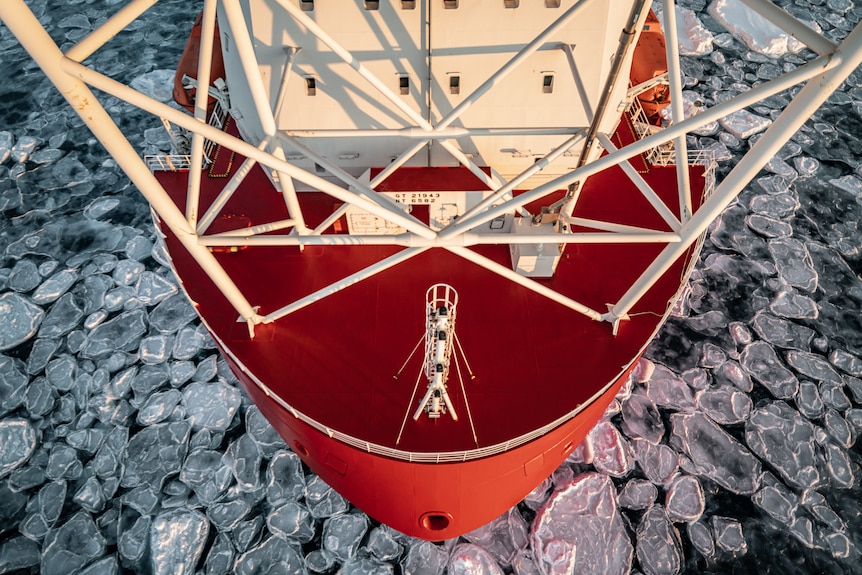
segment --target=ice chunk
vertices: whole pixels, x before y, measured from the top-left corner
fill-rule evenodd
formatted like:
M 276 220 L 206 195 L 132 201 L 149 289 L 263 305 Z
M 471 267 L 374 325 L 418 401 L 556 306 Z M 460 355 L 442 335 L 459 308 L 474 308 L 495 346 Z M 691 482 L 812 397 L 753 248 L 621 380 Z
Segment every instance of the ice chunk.
M 334 571 L 338 563 L 334 555 L 324 549 L 318 548 L 311 551 L 305 558 L 306 565 L 311 572 L 325 574 Z
M 756 213 L 777 219 L 780 219 L 792 217 L 800 207 L 799 200 L 795 198 L 792 194 L 786 191 L 775 192 L 754 196 L 749 203 L 749 208 Z M 774 182 L 777 177 L 773 177 L 770 181 Z M 757 182 L 762 184 L 761 179 Z M 773 241 L 783 241 L 781 239 Z
M 52 531 L 45 537 L 40 565 L 42 575 L 65 575 L 76 572 L 96 558 L 104 554 L 106 545 L 106 541 L 95 524 L 87 513 L 79 512 L 74 515 L 62 526 Z
M 159 495 L 148 486 L 141 486 L 125 492 L 120 499 L 121 503 L 140 513 L 138 514 L 149 516 L 155 511 L 159 501 Z
M 653 374 L 646 386 L 647 390 L 647 395 L 657 406 L 683 411 L 690 411 L 694 409 L 696 404 L 691 390 L 680 377 L 663 365 L 657 365 Z
M 11 149 L 14 144 L 14 137 L 12 133 L 4 130 L 5 131 L 0 131 L 0 164 L 4 164 L 11 154 Z
M 190 422 L 195 430 L 206 429 L 213 431 L 223 431 L 228 428 L 241 403 L 241 392 L 237 389 L 219 381 L 211 383 L 190 383 L 183 392 L 183 404 Z
M 144 271 L 138 278 L 135 287 L 137 299 L 147 306 L 158 304 L 179 291 L 176 284 L 166 279 L 161 275 L 148 271 Z
M 717 516 L 711 516 L 711 522 L 716 544 L 721 548 L 735 554 L 743 554 L 747 552 L 747 545 L 744 537 L 741 523 L 733 518 Z
M 82 508 L 91 513 L 99 513 L 104 509 L 106 501 L 102 486 L 98 479 L 94 476 L 90 476 L 78 490 L 73 497 L 73 501 Z
M 179 472 L 186 453 L 191 427 L 187 421 L 181 421 L 154 425 L 138 431 L 130 440 L 124 454 L 125 473 L 122 478 L 122 485 L 126 487 L 135 487 L 139 485 L 148 485 L 160 490 L 166 478 Z
M 849 489 L 854 485 L 855 479 L 853 471 L 853 467 L 847 451 L 839 446 L 830 442 L 824 445 L 826 467 L 836 486 Z
M 313 517 L 320 519 L 347 512 L 349 508 L 349 504 L 346 499 L 338 493 L 327 484 L 317 475 L 308 480 L 306 488 L 306 504 Z
M 822 416 L 824 412 L 824 405 L 819 393 L 817 385 L 809 381 L 800 382 L 798 391 L 795 398 L 795 402 L 798 410 L 806 417 L 810 419 L 816 419 Z
M 202 333 L 190 326 L 185 326 L 178 331 L 174 339 L 172 354 L 175 359 L 182 360 L 189 360 L 195 357 L 204 347 L 205 341 Z
M 846 535 L 842 533 L 831 533 L 825 537 L 826 542 L 830 551 L 835 558 L 847 558 L 850 554 L 852 547 L 850 541 Z
M 601 419 L 588 434 L 586 440 L 589 450 L 592 455 L 592 463 L 598 471 L 616 477 L 625 476 L 631 470 L 633 465 L 626 442 L 614 425 L 606 419 Z
M 24 135 L 19 138 L 10 149 L 10 156 L 13 161 L 19 163 L 23 163 L 27 161 L 30 155 L 41 142 L 40 139 L 34 136 Z
M 237 551 L 242 553 L 248 550 L 254 543 L 258 541 L 258 536 L 263 526 L 263 517 L 260 515 L 254 515 L 249 520 L 243 521 L 233 530 L 232 535 L 234 545 Z
M 182 508 L 165 512 L 157 516 L 152 523 L 150 533 L 151 570 L 154 575 L 173 575 L 194 574 L 196 566 L 206 543 L 209 527 L 206 517 L 199 512 L 191 509 Z
M 806 350 L 810 348 L 810 344 L 814 336 L 814 331 L 809 328 L 787 320 L 776 317 L 763 311 L 759 311 L 752 320 L 752 325 L 754 329 L 763 340 L 776 346 L 801 350 Z
M 136 420 L 140 425 L 147 426 L 162 422 L 170 416 L 182 398 L 182 394 L 177 390 L 171 389 L 166 391 L 152 394 L 139 409 Z
M 232 480 L 232 471 L 223 461 L 223 454 L 214 450 L 200 448 L 192 451 L 184 461 L 179 477 L 182 482 L 194 489 L 199 500 L 205 504 L 212 503 L 227 489 Z
M 789 526 L 790 532 L 794 537 L 806 546 L 810 548 L 814 546 L 814 541 L 813 526 L 811 520 L 804 516 L 799 516 L 794 519 Z
M 672 440 L 684 454 L 688 456 L 701 473 L 729 491 L 742 494 L 753 494 L 760 484 L 761 463 L 745 447 L 724 431 L 715 423 L 703 414 L 697 412 L 690 414 L 671 414 L 673 434 Z
M 526 523 L 517 508 L 513 508 L 487 524 L 462 536 L 468 541 L 482 548 L 489 553 L 500 567 L 507 569 L 511 567 L 512 560 L 517 552 L 527 547 L 528 543 L 528 531 Z
M 116 208 L 121 203 L 119 199 L 115 197 L 101 197 L 94 200 L 85 208 L 84 207 L 83 215 L 89 219 L 96 220 L 101 218 Z
M 273 535 L 302 543 L 308 543 L 315 536 L 315 523 L 308 510 L 301 504 L 294 501 L 289 501 L 271 511 L 266 519 L 267 527 Z
M 812 489 L 808 489 L 803 492 L 801 499 L 802 504 L 818 521 L 834 531 L 844 531 L 846 528 L 846 524 L 829 505 L 824 496 L 818 492 Z
M 17 536 L 0 543 L 0 573 L 6 573 L 15 572 L 21 570 L 25 572 L 30 572 L 29 568 L 34 566 L 39 565 L 41 556 L 40 547 L 38 543 L 24 536 Z
M 709 389 L 699 392 L 696 397 L 699 408 L 718 424 L 727 425 L 743 422 L 748 416 L 752 408 L 752 403 L 749 396 L 736 389 L 724 386 Z
M 776 316 L 793 319 L 817 319 L 819 313 L 819 309 L 814 301 L 794 290 L 781 290 L 774 299 L 769 303 L 769 308 Z
M 256 406 L 252 405 L 247 408 L 245 413 L 246 429 L 248 433 L 258 446 L 264 457 L 268 459 L 272 458 L 275 454 L 288 448 L 283 439 L 267 420 Z
M 448 557 L 445 549 L 430 542 L 422 540 L 413 540 L 405 558 L 402 564 L 402 569 L 405 575 L 442 575 L 447 565 Z
M 800 373 L 809 377 L 817 381 L 830 382 L 843 385 L 843 380 L 841 377 L 823 357 L 812 353 L 797 351 L 789 351 L 786 356 L 788 364 Z
M 595 473 L 586 473 L 558 489 L 538 512 L 533 524 L 531 543 L 536 565 L 544 575 L 578 573 L 628 574 L 631 568 L 633 549 L 623 520 L 617 508 L 614 487 L 609 477 Z
M 54 302 L 70 289 L 78 279 L 77 271 L 66 269 L 52 276 L 43 282 L 32 294 L 32 301 L 37 304 L 42 305 Z
M 289 501 L 295 501 L 305 494 L 305 479 L 300 459 L 295 453 L 287 451 L 279 451 L 273 455 L 267 467 L 266 476 L 266 499 L 274 507 Z
M 239 575 L 259 575 L 262 566 L 266 565 L 270 573 L 302 573 L 304 569 L 304 562 L 294 548 L 284 540 L 277 537 L 269 537 L 258 546 L 244 553 L 238 557 L 234 566 L 234 574 Z
M 235 551 L 228 534 L 222 533 L 218 533 L 205 559 L 206 570 L 204 575 L 227 575 L 231 573 L 234 561 Z
M 691 523 L 697 521 L 703 513 L 705 508 L 705 498 L 703 489 L 697 478 L 689 475 L 680 475 L 673 479 L 667 487 L 665 499 L 665 508 L 668 518 L 673 522 L 680 522 Z
M 750 393 L 753 388 L 753 383 L 748 373 L 735 361 L 730 360 L 713 370 L 713 378 L 716 384 L 721 386 L 728 385 L 732 386 L 746 393 Z
M 369 523 L 366 516 L 355 513 L 345 513 L 327 518 L 324 523 L 322 535 L 322 546 L 339 560 L 343 562 L 354 556 L 368 529 Z
M 207 508 L 206 514 L 212 524 L 221 531 L 229 531 L 235 528 L 251 511 L 251 507 L 248 502 L 241 498 L 232 500 L 215 502 Z
M 0 296 L 0 351 L 12 349 L 34 336 L 44 318 L 44 312 L 41 307 L 33 304 L 25 297 L 13 292 L 6 292 Z
M 194 309 L 183 294 L 179 293 L 169 297 L 158 304 L 149 314 L 150 325 L 155 329 L 163 333 L 174 333 L 197 317 Z
M 678 454 L 666 444 L 655 445 L 642 439 L 635 439 L 632 443 L 638 463 L 649 480 L 658 485 L 663 485 L 671 481 L 678 471 L 679 463 Z
M 828 435 L 841 446 L 848 449 L 853 446 L 856 440 L 856 434 L 849 424 L 834 408 L 830 407 L 826 411 L 824 418 L 824 427 Z
M 452 550 L 447 571 L 448 575 L 472 575 L 480 573 L 490 575 L 503 575 L 503 571 L 490 555 L 482 547 L 467 543 L 460 543 Z
M 660 414 L 654 403 L 646 396 L 635 392 L 626 400 L 622 402 L 621 407 L 622 423 L 621 428 L 626 435 L 633 438 L 642 438 L 654 444 L 659 444 L 666 430 Z
M 403 551 L 403 547 L 396 539 L 391 529 L 383 524 L 372 529 L 369 535 L 367 545 L 369 552 L 382 561 L 393 561 L 399 558 Z
M 664 508 L 659 504 L 648 509 L 641 519 L 637 529 L 637 555 L 639 563 L 645 575 L 662 575 L 679 573 L 682 566 L 682 548 L 678 533 L 669 520 Z
M 746 423 L 745 430 L 746 443 L 752 451 L 778 471 L 784 481 L 793 486 L 802 489 L 819 485 L 822 479 L 818 470 L 814 426 L 783 401 L 771 401 L 755 409 Z
M 131 526 L 132 527 L 123 530 L 118 539 L 117 544 L 117 550 L 121 557 L 126 561 L 136 565 L 140 563 L 144 557 L 148 549 L 148 537 L 151 527 L 151 518 L 148 516 L 139 516 Z
M 131 87 L 153 98 L 162 102 L 167 102 L 172 100 L 172 93 L 175 71 L 168 69 L 157 69 L 138 76 L 132 79 L 130 83 Z
M 762 487 L 752 498 L 753 502 L 762 509 L 775 520 L 783 524 L 791 523 L 797 507 L 797 502 L 795 496 L 786 488 L 782 488 L 782 484 L 778 483 L 775 485 L 767 485 Z
M 0 478 L 4 477 L 25 463 L 35 451 L 37 438 L 35 429 L 28 420 L 16 418 L 11 418 L 0 421 Z
M 80 321 L 83 317 L 83 312 L 78 303 L 74 295 L 70 293 L 66 293 L 59 298 L 50 308 L 45 316 L 40 328 L 39 333 L 40 337 L 45 337 L 56 338 L 65 335 L 75 329 Z
M 793 231 L 792 227 L 789 223 L 766 216 L 757 214 L 746 217 L 745 222 L 750 228 L 762 236 L 769 238 L 783 238 L 790 237 Z
M 102 358 L 110 355 L 116 351 L 133 351 L 138 349 L 140 339 L 146 332 L 146 319 L 144 313 L 140 310 L 136 310 L 122 313 L 116 317 L 97 326 L 89 335 L 87 342 L 81 352 L 84 357 L 95 358 Z
M 744 109 L 732 113 L 720 119 L 719 125 L 738 139 L 746 139 L 754 135 L 767 129 L 771 123 L 770 119 L 758 115 Z
M 169 358 L 171 342 L 167 337 L 161 334 L 144 337 L 140 342 L 138 354 L 142 363 L 146 365 L 155 365 L 163 363 Z
M 781 362 L 774 350 L 768 343 L 758 341 L 746 346 L 740 358 L 741 365 L 759 382 L 763 385 L 776 397 L 782 399 L 792 398 L 798 390 L 798 380 Z
M 252 492 L 261 487 L 261 476 L 260 469 L 262 458 L 260 451 L 255 443 L 247 434 L 243 434 L 231 443 L 224 455 L 223 460 L 225 464 L 229 466 L 240 489 L 246 492 Z
M 859 358 L 841 349 L 836 349 L 830 353 L 829 358 L 830 363 L 839 369 L 850 375 L 857 377 L 862 376 L 862 359 Z
M 793 238 L 781 238 L 768 241 L 769 250 L 775 262 L 780 278 L 790 285 L 812 293 L 818 288 L 818 276 L 813 266 L 811 256 L 803 243 Z
M 715 549 L 712 533 L 707 524 L 701 521 L 698 521 L 687 525 L 687 535 L 694 548 L 704 556 L 708 558 L 713 556 Z
M 628 481 L 619 492 L 618 503 L 623 508 L 635 510 L 641 510 L 646 509 L 654 503 L 658 495 L 658 491 L 655 485 L 649 481 L 635 478 Z
M 797 52 L 804 47 L 799 41 L 786 33 L 759 14 L 738 0 L 713 0 L 708 7 L 709 14 L 736 38 L 745 44 L 752 51 L 774 57 L 779 57 L 789 52 Z

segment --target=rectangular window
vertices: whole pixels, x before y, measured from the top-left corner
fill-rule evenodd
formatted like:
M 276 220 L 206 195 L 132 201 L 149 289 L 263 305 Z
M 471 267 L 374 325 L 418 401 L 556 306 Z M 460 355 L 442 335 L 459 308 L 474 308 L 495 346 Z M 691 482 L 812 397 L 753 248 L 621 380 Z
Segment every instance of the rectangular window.
M 543 83 L 542 85 L 543 93 L 553 93 L 553 84 L 554 76 L 550 74 L 545 74 L 543 77 Z
M 315 78 L 311 77 L 306 77 L 306 92 L 308 96 L 312 96 L 316 95 L 316 83 Z
M 545 0 L 545 7 L 548 8 L 559 8 L 561 3 L 560 0 Z
M 519 6 L 519 0 L 504 0 L 504 7 L 508 9 L 518 8 Z
M 416 4 L 415 0 L 402 0 L 401 3 L 401 8 L 404 10 L 411 10 L 415 9 L 416 5 Z
M 449 88 L 451 94 L 460 94 L 460 76 L 456 75 L 450 75 L 449 80 Z
M 313 11 L 314 9 L 314 1 L 312 0 L 300 0 L 300 7 L 302 11 Z
M 409 95 L 409 76 L 399 76 L 399 89 L 401 95 Z
M 364 6 L 366 10 L 379 10 L 379 1 L 375 0 L 365 0 L 364 2 Z
M 458 0 L 443 0 L 443 4 L 445 9 L 457 9 L 458 7 Z

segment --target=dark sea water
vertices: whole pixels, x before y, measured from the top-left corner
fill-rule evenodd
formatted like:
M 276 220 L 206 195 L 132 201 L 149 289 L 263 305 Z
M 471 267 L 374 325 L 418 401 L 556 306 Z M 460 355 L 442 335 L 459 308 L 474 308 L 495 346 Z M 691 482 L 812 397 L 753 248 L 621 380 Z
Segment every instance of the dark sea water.
M 629 387 L 588 440 L 602 452 L 579 448 L 542 488 L 486 529 L 438 546 L 413 540 L 371 521 L 302 467 L 243 394 L 183 298 L 152 230 L 149 207 L 10 34 L 0 25 L 0 409 L 0 573 L 443 573 L 561 573 L 549 563 L 557 541 L 578 547 L 575 572 L 706 573 L 862 573 L 862 488 L 858 436 L 862 430 L 862 241 L 862 73 L 856 71 L 711 226 L 685 302 L 647 351 L 653 377 Z M 166 86 L 200 2 L 163 2 L 86 62 L 94 68 L 166 101 Z M 711 51 L 683 59 L 687 99 L 696 106 L 713 104 L 810 60 L 807 51 L 770 56 L 748 49 L 707 11 L 707 1 L 684 1 L 714 41 Z M 40 1 L 28 2 L 57 43 L 66 48 L 123 5 L 117 1 Z M 839 41 L 862 19 L 862 9 L 849 0 L 798 0 L 780 4 Z M 165 153 L 169 145 L 159 121 L 101 94 L 106 108 L 141 153 Z M 689 137 L 689 147 L 716 151 L 724 175 L 757 137 L 733 133 L 740 125 L 729 121 Z M 789 98 L 783 93 L 751 108 L 744 125 L 770 122 Z

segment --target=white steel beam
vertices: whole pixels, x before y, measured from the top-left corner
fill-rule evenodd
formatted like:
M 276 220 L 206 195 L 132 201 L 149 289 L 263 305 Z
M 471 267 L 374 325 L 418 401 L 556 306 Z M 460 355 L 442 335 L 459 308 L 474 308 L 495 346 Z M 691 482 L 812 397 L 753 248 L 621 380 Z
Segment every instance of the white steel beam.
M 603 316 L 599 312 L 556 291 L 536 281 L 521 275 L 509 268 L 500 264 L 465 247 L 453 246 L 446 246 L 445 249 L 461 257 L 528 289 L 596 321 L 600 321 Z
M 352 204 L 423 237 L 430 237 L 436 234 L 426 225 L 402 212 L 398 213 L 381 204 L 353 193 L 270 154 L 259 150 L 254 146 L 215 127 L 199 122 L 192 117 L 174 108 L 147 96 L 104 75 L 78 63 L 64 58 L 59 64 L 65 72 L 107 93 L 153 114 L 164 118 L 190 131 L 199 131 L 208 139 L 244 156 L 253 158 L 260 163 L 276 170 L 285 172 L 292 177 L 342 201 Z
M 233 36 L 233 40 L 254 105 L 265 136 L 271 138 L 270 143 L 274 145 L 272 155 L 280 160 L 285 160 L 284 152 L 278 144 L 275 118 L 266 91 L 244 14 L 238 0 L 221 0 L 223 9 Z M 307 233 L 301 208 L 289 175 L 276 168 L 279 178 L 285 180 L 282 191 L 290 216 L 297 221 L 296 232 L 301 234 Z
M 275 321 L 333 294 L 345 289 L 407 260 L 425 251 L 428 247 L 415 247 L 402 250 L 384 259 L 317 291 L 290 304 L 268 314 L 264 317 L 264 321 L 269 322 Z M 307 239 L 315 236 L 304 236 Z
M 631 164 L 627 159 L 619 164 L 619 165 L 624 172 L 645 198 L 662 218 L 669 225 L 672 230 L 679 230 L 681 223 L 663 201 Z M 616 152 L 618 150 L 606 134 L 598 133 L 597 137 L 602 147 L 610 153 Z
M 263 321 L 243 295 L 226 272 L 206 247 L 197 243 L 196 235 L 183 214 L 173 202 L 89 88 L 78 79 L 64 72 L 62 62 L 70 62 L 62 53 L 23 0 L 4 0 L 0 5 L 0 17 L 95 136 L 105 147 L 175 235 L 246 322 L 252 334 L 254 325 Z
M 841 60 L 840 53 L 817 58 L 778 77 L 737 95 L 681 122 L 633 143 L 533 189 L 529 191 L 468 218 L 462 217 L 439 232 L 440 237 L 447 238 L 487 222 L 546 196 L 598 172 L 620 163 L 680 136 L 791 87 L 838 66 Z M 500 200 L 504 194 L 497 192 L 484 201 L 488 205 Z
M 209 91 L 216 19 L 216 0 L 207 0 L 202 15 L 202 28 L 197 77 L 197 87 L 194 114 L 195 119 L 206 124 L 209 98 Z M 204 139 L 199 133 L 193 133 L 192 137 L 190 157 L 191 161 L 187 188 L 186 209 L 186 217 L 191 227 L 196 228 L 198 219 L 200 191 L 204 153 Z
M 66 52 L 68 58 L 81 62 L 91 55 L 107 42 L 114 37 L 155 4 L 158 0 L 132 0 L 97 28 L 91 32 Z
M 678 48 L 679 44 L 674 0 L 662 0 L 667 63 L 671 101 L 671 117 L 673 123 L 679 123 L 685 119 L 682 79 L 683 74 L 681 68 Z M 692 204 L 686 135 L 682 134 L 674 139 L 675 166 L 679 199 L 679 220 L 684 223 L 691 216 Z
M 837 45 L 773 3 L 768 1 L 760 0 L 741 0 L 741 2 L 762 16 L 794 38 L 804 44 L 810 49 L 821 56 L 833 53 L 836 49 Z
M 650 287 L 708 227 L 713 220 L 721 213 L 766 163 L 811 116 L 862 62 L 862 25 L 858 25 L 841 43 L 834 57 L 837 65 L 808 82 L 804 86 L 745 155 L 680 231 L 682 242 L 666 247 L 606 315 L 605 319 L 615 324 L 626 318 L 628 313 Z

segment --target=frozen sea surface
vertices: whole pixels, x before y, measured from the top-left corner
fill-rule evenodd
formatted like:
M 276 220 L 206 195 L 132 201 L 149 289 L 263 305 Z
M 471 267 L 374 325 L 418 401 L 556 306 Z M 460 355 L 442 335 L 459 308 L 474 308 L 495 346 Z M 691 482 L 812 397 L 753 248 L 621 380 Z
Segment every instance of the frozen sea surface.
M 665 326 L 613 408 L 560 468 L 517 507 L 459 540 L 435 544 L 411 539 L 371 520 L 304 467 L 244 395 L 180 291 L 150 226 L 149 208 L 4 29 L 0 27 L 0 66 L 7 81 L 0 85 L 0 514 L 0 574 L 310 573 L 379 574 L 508 573 L 523 575 L 559 573 L 859 573 L 862 538 L 859 435 L 862 431 L 862 161 L 862 73 L 856 72 L 710 228 L 686 301 Z M 793 39 L 771 29 L 737 0 L 684 0 L 676 12 L 684 49 L 686 108 L 691 114 L 798 66 L 811 58 Z M 90 59 L 93 66 L 167 102 L 170 72 L 199 6 L 193 2 L 160 2 L 146 23 L 137 23 Z M 784 94 L 708 126 L 689 138 L 689 147 L 712 150 L 724 173 L 774 119 Z M 116 10 L 118 1 L 32 0 L 31 5 L 60 45 L 79 40 Z M 862 16 L 862 9 L 849 0 L 782 0 L 779 4 L 831 38 L 842 38 Z M 106 106 L 140 149 L 153 154 L 169 146 L 159 124 L 107 98 Z

